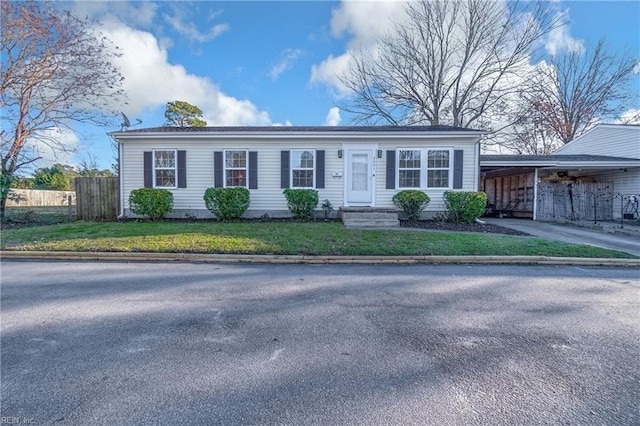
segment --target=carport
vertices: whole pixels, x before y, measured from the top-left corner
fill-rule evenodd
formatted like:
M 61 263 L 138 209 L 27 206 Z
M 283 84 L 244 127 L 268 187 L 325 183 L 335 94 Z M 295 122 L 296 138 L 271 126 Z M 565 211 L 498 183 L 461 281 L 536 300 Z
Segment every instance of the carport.
M 616 183 L 623 182 L 627 176 L 635 175 L 640 172 L 640 159 L 590 155 L 482 155 L 480 160 L 481 170 L 480 189 L 487 193 L 488 203 L 494 206 L 496 213 L 506 216 L 525 218 L 536 220 L 582 221 L 640 220 L 639 204 L 640 194 L 628 193 L 623 185 L 618 185 L 623 189 L 618 192 Z M 633 192 L 640 192 L 639 187 Z

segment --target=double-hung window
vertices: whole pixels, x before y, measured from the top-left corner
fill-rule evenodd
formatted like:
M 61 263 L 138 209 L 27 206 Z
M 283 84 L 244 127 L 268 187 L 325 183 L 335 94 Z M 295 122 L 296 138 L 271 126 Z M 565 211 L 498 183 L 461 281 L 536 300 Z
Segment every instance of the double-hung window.
M 449 150 L 428 150 L 427 165 L 427 188 L 449 188 L 450 162 L 451 155 Z
M 400 188 L 421 188 L 421 160 L 422 150 L 400 150 L 398 157 L 398 180 Z
M 153 150 L 153 182 L 155 188 L 176 188 L 177 166 L 177 150 Z
M 397 176 L 398 188 L 420 188 L 424 189 L 435 188 L 450 188 L 451 172 L 452 172 L 451 163 L 452 158 L 450 149 L 397 149 Z
M 315 183 L 314 179 L 315 175 L 315 150 L 291 150 L 291 188 L 315 188 Z
M 225 187 L 247 187 L 247 150 L 226 150 L 224 153 L 225 157 L 224 161 Z

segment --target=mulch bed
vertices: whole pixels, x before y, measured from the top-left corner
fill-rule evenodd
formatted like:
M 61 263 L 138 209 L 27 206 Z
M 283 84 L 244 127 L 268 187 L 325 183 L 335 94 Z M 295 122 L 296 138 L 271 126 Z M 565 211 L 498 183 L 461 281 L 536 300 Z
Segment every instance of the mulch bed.
M 523 232 L 508 228 L 490 224 L 471 223 L 469 224 L 446 221 L 432 220 L 410 221 L 403 220 L 399 222 L 401 227 L 412 228 L 419 228 L 446 231 L 465 232 L 474 232 L 481 233 L 502 234 L 520 236 L 528 236 L 529 234 Z

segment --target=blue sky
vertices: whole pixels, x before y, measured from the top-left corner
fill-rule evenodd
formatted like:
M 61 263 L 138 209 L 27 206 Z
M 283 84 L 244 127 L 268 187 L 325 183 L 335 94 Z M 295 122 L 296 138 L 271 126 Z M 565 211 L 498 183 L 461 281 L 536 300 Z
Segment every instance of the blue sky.
M 395 2 L 266 1 L 130 2 L 105 2 L 83 1 L 64 4 L 82 16 L 88 15 L 102 22 L 102 29 L 124 52 L 120 65 L 124 75 L 129 104 L 120 107 L 133 122 L 140 118 L 143 128 L 162 125 L 166 101 L 182 100 L 201 106 L 210 125 L 349 125 L 349 115 L 335 108 L 341 97 L 340 87 L 335 84 L 335 74 L 345 63 L 345 53 L 351 46 L 369 43 L 384 27 L 389 16 L 399 13 L 399 4 Z M 567 12 L 565 27 L 551 35 L 547 45 L 561 49 L 580 44 L 591 45 L 604 36 L 611 48 L 640 58 L 640 1 L 565 1 L 553 3 L 558 10 Z M 108 168 L 113 161 L 109 138 L 104 133 L 120 128 L 116 125 L 110 129 L 83 126 L 75 129 L 77 133 L 61 135 L 77 146 L 77 153 L 70 157 L 59 157 L 58 161 L 74 163 L 93 158 L 100 167 Z M 631 87 L 636 100 L 631 108 L 640 109 L 640 75 L 636 75 Z

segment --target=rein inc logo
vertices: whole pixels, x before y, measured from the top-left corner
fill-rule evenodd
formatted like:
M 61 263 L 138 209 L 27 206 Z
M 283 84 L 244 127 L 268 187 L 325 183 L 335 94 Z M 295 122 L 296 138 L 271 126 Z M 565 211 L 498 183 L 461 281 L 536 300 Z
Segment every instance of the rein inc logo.
M 0 417 L 0 424 L 31 424 L 35 423 L 33 418 L 21 417 Z

